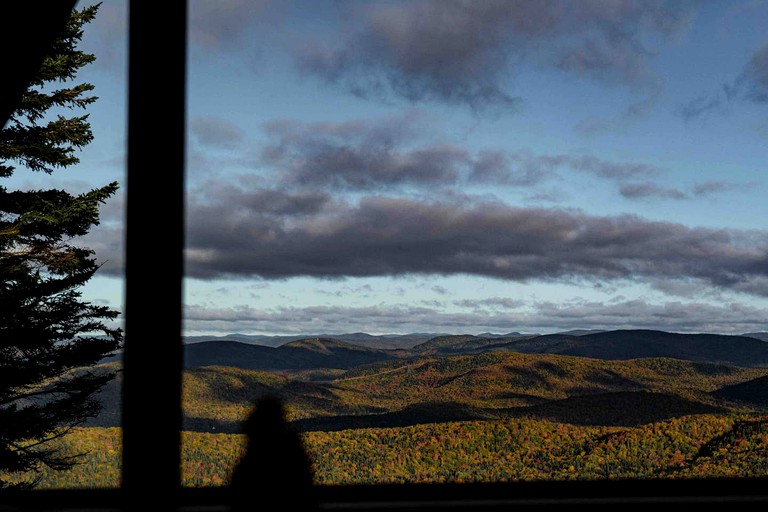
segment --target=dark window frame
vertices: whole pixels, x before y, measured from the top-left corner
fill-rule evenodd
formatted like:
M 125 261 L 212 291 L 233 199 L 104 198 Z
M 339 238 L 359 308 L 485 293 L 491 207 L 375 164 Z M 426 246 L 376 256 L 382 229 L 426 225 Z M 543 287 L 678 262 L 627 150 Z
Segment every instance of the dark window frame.
M 181 384 L 183 348 L 181 339 L 184 226 L 184 168 L 186 100 L 186 0 L 147 2 L 129 0 L 129 92 L 126 251 L 126 334 L 123 403 L 123 452 L 122 481 L 120 489 L 31 490 L 0 496 L 0 504 L 19 509 L 52 510 L 129 509 L 147 506 L 147 499 L 172 509 L 188 510 L 226 509 L 229 502 L 228 488 L 181 488 Z M 421 509 L 487 510 L 513 507 L 569 507 L 575 505 L 602 507 L 635 504 L 768 503 L 768 478 L 722 479 L 678 480 L 553 481 L 476 484 L 422 484 L 319 486 L 316 493 L 323 506 L 348 510 Z

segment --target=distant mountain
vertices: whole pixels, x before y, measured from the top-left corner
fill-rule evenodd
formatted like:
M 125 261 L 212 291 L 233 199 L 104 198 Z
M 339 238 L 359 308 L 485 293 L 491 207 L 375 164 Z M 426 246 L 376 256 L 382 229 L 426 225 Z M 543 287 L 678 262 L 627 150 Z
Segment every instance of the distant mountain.
M 578 336 L 555 334 L 515 340 L 497 349 L 528 353 L 552 353 L 610 360 L 663 357 L 695 361 L 706 361 L 756 367 L 768 366 L 768 344 L 752 337 L 709 334 L 681 334 L 650 330 L 616 330 Z
M 277 336 L 257 335 L 231 334 L 220 336 L 205 335 L 199 336 L 184 336 L 182 339 L 185 344 L 193 344 L 214 341 L 233 341 L 255 345 L 275 347 L 306 337 L 302 335 Z
M 262 335 L 229 334 L 222 336 L 184 336 L 183 340 L 185 344 L 192 344 L 211 341 L 235 341 L 243 343 L 272 347 L 278 347 L 294 341 L 310 338 L 327 338 L 334 339 L 357 345 L 373 348 L 387 350 L 408 349 L 423 342 L 443 334 L 437 333 L 422 333 L 371 335 L 367 333 L 357 332 L 359 333 L 335 334 L 311 334 L 272 336 Z
M 581 336 L 591 334 L 595 334 L 599 333 L 606 332 L 605 330 L 591 329 L 575 329 L 573 330 L 566 331 L 555 333 L 560 335 Z
M 536 336 L 540 334 L 525 334 L 518 332 L 512 332 L 505 334 L 496 334 L 487 332 L 476 335 L 479 337 L 486 338 L 506 338 L 523 337 L 527 337 Z
M 446 356 L 501 351 L 560 354 L 611 360 L 656 357 L 734 364 L 744 366 L 768 366 L 768 343 L 759 336 L 768 337 L 768 333 L 753 333 L 741 336 L 710 334 L 683 334 L 652 330 L 574 330 L 561 333 L 541 335 L 527 335 L 515 332 L 504 335 L 485 333 L 478 335 L 433 335 L 425 332 L 403 335 L 372 335 L 361 332 L 330 336 L 270 336 L 233 334 L 218 338 L 194 337 L 185 338 L 189 364 L 210 364 L 235 365 L 245 368 L 276 369 L 334 368 L 347 369 L 355 365 L 408 356 Z M 320 350 L 305 341 L 310 339 L 325 340 L 326 350 Z M 301 347 L 303 351 L 276 351 L 272 349 Z M 312 356 L 305 356 L 303 352 L 312 352 Z
M 353 334 L 330 335 L 324 335 L 321 337 L 329 337 L 362 346 L 386 350 L 409 349 L 432 338 L 441 335 L 436 333 L 414 333 L 401 335 L 397 334 L 373 335 L 365 333 L 351 333 Z
M 450 335 L 438 336 L 416 346 L 411 351 L 417 355 L 434 355 L 441 356 L 465 354 L 473 354 L 492 351 L 501 349 L 511 343 L 526 339 L 535 338 L 537 335 L 522 335 L 515 332 L 512 336 L 500 337 L 489 337 L 470 335 Z
M 307 338 L 287 343 L 278 347 L 270 347 L 255 345 L 229 340 L 220 340 L 195 343 L 185 346 L 185 366 L 190 367 L 216 365 L 252 369 L 295 369 L 328 368 L 346 369 L 352 367 L 395 358 L 392 351 L 367 348 L 328 338 Z
M 256 398 L 270 393 L 284 399 L 292 420 L 303 420 L 302 427 L 309 430 L 355 428 L 511 417 L 531 417 L 585 424 L 628 425 L 681 415 L 743 409 L 745 404 L 710 391 L 739 389 L 739 384 L 760 383 L 768 379 L 768 370 L 664 358 L 612 361 L 560 355 L 498 352 L 442 357 L 428 356 L 393 360 L 395 352 L 366 349 L 335 340 L 313 338 L 290 343 L 288 347 L 269 348 L 228 341 L 202 343 L 187 347 L 197 360 L 184 371 L 183 387 L 184 429 L 212 432 L 237 432 Z M 97 395 L 106 408 L 87 426 L 120 426 L 121 373 Z M 323 370 L 324 378 L 308 382 L 305 366 L 339 365 L 345 352 L 348 361 L 390 356 L 384 360 L 347 369 Z M 279 357 L 287 369 L 248 369 L 241 366 L 265 367 L 256 357 Z M 220 362 L 230 360 L 231 365 L 210 365 L 216 357 Z M 119 369 L 119 363 L 111 363 L 110 367 Z M 266 364 L 278 364 L 273 360 L 266 359 Z
M 746 333 L 741 336 L 743 336 L 750 337 L 762 340 L 763 341 L 768 342 L 768 332 L 753 332 L 751 333 Z

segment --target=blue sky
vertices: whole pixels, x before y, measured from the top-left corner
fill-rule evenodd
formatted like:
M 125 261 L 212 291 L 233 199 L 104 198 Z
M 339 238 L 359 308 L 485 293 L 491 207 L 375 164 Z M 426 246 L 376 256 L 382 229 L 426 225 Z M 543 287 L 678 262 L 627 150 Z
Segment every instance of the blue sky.
M 433 332 L 549 332 L 578 328 L 655 328 L 673 331 L 739 333 L 768 329 L 768 180 L 768 2 L 604 1 L 461 1 L 285 2 L 231 0 L 210 2 L 190 1 L 188 104 L 186 334 L 380 333 Z M 76 189 L 124 179 L 126 78 L 125 3 L 106 0 L 96 20 L 86 30 L 85 47 L 99 59 L 80 76 L 94 84 L 100 100 L 89 109 L 95 137 L 76 168 L 54 177 L 25 177 L 24 186 L 52 183 Z M 104 221 L 85 241 L 105 264 L 85 292 L 89 299 L 122 308 L 122 221 L 123 193 L 103 208 Z M 159 204 L 149 214 L 162 217 Z

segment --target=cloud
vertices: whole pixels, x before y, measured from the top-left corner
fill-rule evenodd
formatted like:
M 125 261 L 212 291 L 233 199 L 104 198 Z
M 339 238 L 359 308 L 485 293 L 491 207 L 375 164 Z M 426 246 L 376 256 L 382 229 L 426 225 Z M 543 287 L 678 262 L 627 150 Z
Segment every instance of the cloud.
M 715 305 L 703 302 L 668 302 L 657 304 L 639 299 L 614 302 L 590 301 L 579 301 L 569 304 L 546 302 L 536 304 L 535 313 L 530 320 L 552 328 L 568 328 L 617 329 L 638 328 L 667 330 L 675 332 L 714 332 L 735 334 L 763 328 L 766 309 L 738 303 L 730 303 Z
M 725 111 L 735 100 L 746 101 L 761 104 L 768 104 L 768 40 L 753 53 L 739 75 L 731 82 L 722 85 L 718 91 L 708 95 L 703 95 L 679 107 L 679 114 L 687 121 L 697 119 L 715 111 Z
M 662 187 L 655 184 L 654 183 L 634 183 L 624 184 L 620 186 L 620 192 L 623 197 L 630 199 L 639 199 L 656 198 L 682 200 L 690 198 L 686 194 L 676 189 Z
M 709 181 L 694 185 L 693 192 L 696 196 L 707 196 L 713 194 L 727 192 L 737 187 L 735 184 L 721 181 Z
M 79 9 L 100 3 L 96 18 L 83 30 L 82 51 L 95 54 L 96 60 L 94 64 L 97 69 L 106 69 L 118 82 L 125 80 L 128 34 L 128 2 L 124 0 L 114 0 L 109 2 L 78 2 L 77 8 Z
M 203 48 L 214 50 L 219 49 L 231 49 L 243 43 L 242 38 L 247 32 L 248 27 L 265 15 L 265 10 L 270 4 L 270 0 L 218 0 L 214 2 L 190 2 L 189 15 L 189 35 L 191 42 Z
M 510 167 L 510 160 L 509 155 L 499 151 L 481 151 L 472 164 L 472 168 L 468 178 L 469 181 L 475 183 L 506 183 L 526 186 L 535 184 L 546 178 L 550 173 L 543 169 L 537 169 L 532 167 L 519 170 L 513 173 Z
M 648 286 L 669 296 L 683 297 L 689 299 L 716 299 L 722 301 L 722 295 L 719 290 L 712 289 L 701 282 L 689 279 L 682 278 L 678 279 L 672 278 L 666 278 L 662 279 L 652 278 L 645 281 Z
M 93 226 L 87 234 L 72 241 L 73 245 L 90 249 L 94 252 L 94 256 L 97 262 L 101 266 L 97 275 L 103 276 L 122 277 L 124 273 L 124 239 L 125 233 L 124 226 L 126 189 L 122 188 L 117 191 L 115 195 L 106 200 L 99 208 L 99 224 Z M 93 184 L 70 182 L 62 187 L 73 193 L 80 193 L 93 188 Z
M 602 160 L 592 156 L 587 156 L 579 158 L 560 156 L 564 165 L 568 165 L 577 170 L 589 172 L 605 179 L 618 180 L 646 176 L 653 176 L 661 173 L 663 171 L 658 167 L 646 164 L 626 163 L 619 163 Z
M 101 266 L 98 272 L 99 276 L 123 277 L 125 270 L 124 241 L 124 230 L 122 225 L 114 223 L 107 223 L 92 228 L 89 233 L 76 241 L 75 245 L 86 247 L 94 251 L 94 256 L 97 262 Z
M 426 186 L 455 185 L 469 176 L 476 182 L 510 182 L 508 163 L 501 154 L 480 153 L 476 155 L 454 144 L 439 142 L 423 142 L 425 127 L 421 133 L 416 128 L 424 123 L 418 113 L 410 113 L 374 121 L 359 121 L 340 123 L 303 123 L 295 121 L 283 121 L 268 123 L 265 127 L 268 142 L 262 150 L 263 164 L 275 169 L 283 183 L 290 186 L 326 187 L 339 190 L 367 190 L 406 185 Z
M 692 199 L 694 197 L 704 197 L 726 192 L 736 189 L 739 185 L 732 183 L 721 181 L 709 181 L 696 184 L 691 188 L 689 193 L 684 192 L 675 188 L 663 187 L 653 183 L 648 182 L 636 183 L 625 183 L 620 186 L 620 192 L 623 197 L 634 200 L 649 199 L 661 199 L 684 200 Z
M 722 111 L 726 105 L 730 102 L 732 94 L 731 89 L 727 87 L 722 90 L 714 94 L 701 96 L 679 107 L 678 112 L 685 121 L 691 121 L 700 118 L 709 113 L 718 110 Z
M 764 330 L 767 309 L 736 303 L 727 303 L 716 305 L 695 301 L 685 302 L 669 302 L 656 304 L 641 300 L 593 301 L 576 300 L 565 303 L 541 302 L 532 303 L 525 310 L 513 307 L 502 312 L 483 310 L 448 312 L 441 308 L 398 304 L 362 307 L 348 306 L 318 306 L 298 307 L 288 306 L 269 309 L 258 309 L 248 306 L 225 308 L 211 308 L 198 305 L 187 305 L 184 310 L 184 331 L 209 334 L 219 332 L 321 334 L 365 331 L 371 333 L 444 332 L 459 334 L 475 334 L 489 331 L 502 332 L 519 331 L 533 333 L 547 333 L 579 328 L 610 329 L 629 329 L 633 328 L 660 329 L 675 332 L 716 332 L 730 334 Z
M 288 217 L 314 215 L 319 213 L 335 204 L 333 198 L 327 193 L 315 190 L 308 190 L 288 191 L 261 187 L 259 182 L 232 183 L 217 181 L 204 183 L 196 192 L 197 197 L 205 195 L 205 201 L 198 204 L 198 208 L 211 214 L 219 215 L 225 218 L 230 216 L 251 215 L 283 216 Z
M 232 209 L 229 204 L 198 205 L 193 199 L 188 212 L 187 272 L 190 277 L 206 279 L 230 276 L 278 279 L 299 276 L 327 278 L 416 275 L 477 275 L 522 282 L 534 280 L 556 282 L 605 282 L 654 278 L 692 278 L 716 287 L 768 297 L 768 233 L 733 230 L 694 228 L 668 222 L 653 222 L 632 216 L 601 217 L 563 210 L 512 207 L 496 203 L 462 204 L 418 201 L 404 198 L 368 197 L 353 205 L 338 205 L 315 216 L 282 218 L 263 214 L 263 206 Z
M 193 138 L 198 144 L 207 148 L 216 149 L 234 149 L 244 142 L 245 138 L 245 132 L 235 124 L 224 119 L 212 117 L 197 117 L 190 122 L 189 127 L 189 131 Z
M 314 44 L 298 57 L 298 65 L 304 71 L 341 86 L 360 97 L 400 97 L 412 102 L 435 100 L 452 104 L 466 104 L 477 110 L 492 105 L 516 106 L 517 100 L 503 91 L 498 82 L 509 52 L 505 47 L 507 36 L 506 29 L 514 22 L 509 18 L 520 18 L 507 3 L 491 2 L 470 3 L 421 1 L 379 5 L 367 10 L 360 32 L 346 40 L 324 45 Z
M 408 185 L 432 188 L 437 185 L 488 184 L 529 187 L 537 185 L 555 176 L 562 170 L 579 171 L 604 179 L 619 181 L 631 178 L 656 176 L 662 172 L 661 168 L 647 164 L 609 161 L 592 156 L 548 155 L 534 154 L 526 150 L 511 151 L 481 150 L 473 153 L 454 143 L 439 141 L 424 116 L 415 111 L 378 120 L 354 121 L 339 123 L 304 123 L 284 120 L 267 123 L 264 128 L 267 142 L 262 149 L 262 165 L 272 168 L 286 186 L 325 187 L 338 190 L 370 190 Z
M 478 309 L 484 309 L 488 308 L 495 309 L 508 309 L 512 310 L 517 309 L 527 304 L 524 300 L 501 297 L 491 297 L 483 299 L 466 299 L 454 301 L 455 305 L 467 308 Z
M 528 151 L 518 151 L 509 154 L 509 158 L 517 169 L 524 175 L 533 174 L 540 177 L 553 175 L 556 170 L 563 169 L 575 170 L 588 173 L 604 179 L 619 181 L 630 178 L 655 176 L 663 172 L 660 167 L 644 164 L 606 161 L 593 156 L 547 155 L 535 155 Z
M 457 183 L 460 173 L 460 168 L 467 164 L 469 159 L 467 152 L 454 146 L 436 146 L 401 152 L 389 150 L 373 150 L 359 145 L 358 147 L 326 147 L 300 160 L 290 170 L 289 176 L 294 183 L 305 185 L 317 185 L 362 190 L 401 184 L 439 185 Z
M 768 103 L 768 40 L 753 55 L 745 67 L 737 83 L 743 87 L 745 96 L 750 100 L 756 103 Z
M 506 81 L 527 61 L 605 82 L 641 87 L 644 82 L 653 82 L 649 64 L 657 51 L 647 41 L 662 41 L 673 37 L 687 28 L 694 14 L 693 3 L 684 1 L 618 1 L 595 0 L 578 2 L 526 0 L 513 2 L 503 1 L 421 0 L 378 4 L 351 17 L 361 22 L 352 33 L 331 41 L 313 41 L 297 59 L 300 69 L 347 90 L 358 96 L 388 99 L 395 97 L 412 102 L 429 101 L 466 105 L 475 110 L 515 107 L 520 100 L 505 88 Z

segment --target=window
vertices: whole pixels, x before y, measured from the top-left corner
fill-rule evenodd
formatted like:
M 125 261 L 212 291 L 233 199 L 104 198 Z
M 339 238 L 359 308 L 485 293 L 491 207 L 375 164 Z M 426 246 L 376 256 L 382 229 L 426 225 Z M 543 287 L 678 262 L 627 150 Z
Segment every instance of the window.
M 185 16 L 184 1 L 176 5 L 132 5 L 129 143 L 127 281 L 127 330 L 132 339 L 126 347 L 125 412 L 125 449 L 123 490 L 129 498 L 136 494 L 174 504 L 193 505 L 219 505 L 226 502 L 226 489 L 179 489 L 180 375 L 182 354 L 180 342 L 183 263 L 181 259 L 184 227 L 184 131 L 186 107 L 184 94 Z M 765 501 L 762 479 L 716 480 L 704 481 L 665 481 L 545 482 L 477 485 L 401 486 L 355 486 L 324 489 L 323 498 L 332 503 L 362 504 L 403 500 L 402 509 L 414 502 L 463 504 L 468 509 L 483 505 L 592 504 L 614 504 L 627 502 L 756 500 Z M 61 506 L 63 496 L 69 496 L 71 507 L 115 505 L 115 494 L 83 493 L 50 496 Z M 158 311 L 170 311 L 165 322 L 156 322 Z M 34 493 L 24 499 L 48 499 L 44 493 Z M 155 213 L 148 217 L 146 205 L 153 205 Z M 154 385 L 151 393 L 146 393 L 147 380 Z M 476 161 L 478 172 L 486 168 Z

